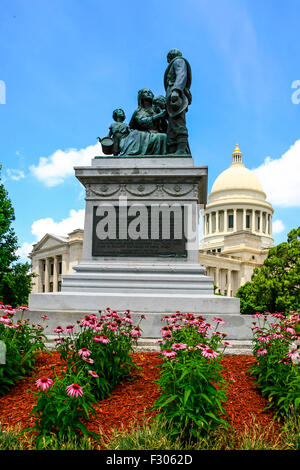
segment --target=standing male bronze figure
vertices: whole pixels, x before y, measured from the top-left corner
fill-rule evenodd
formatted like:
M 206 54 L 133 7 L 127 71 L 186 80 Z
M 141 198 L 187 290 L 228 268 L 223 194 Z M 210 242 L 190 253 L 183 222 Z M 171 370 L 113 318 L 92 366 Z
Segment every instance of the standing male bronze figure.
M 186 59 L 182 57 L 182 53 L 177 49 L 171 49 L 167 56 L 168 66 L 165 72 L 164 79 L 164 84 L 166 92 L 166 105 L 168 116 L 167 143 L 167 150 L 168 154 L 183 155 L 190 154 L 188 139 L 188 131 L 186 125 L 186 113 L 190 104 L 192 99 L 190 91 L 191 81 L 191 70 L 190 65 Z

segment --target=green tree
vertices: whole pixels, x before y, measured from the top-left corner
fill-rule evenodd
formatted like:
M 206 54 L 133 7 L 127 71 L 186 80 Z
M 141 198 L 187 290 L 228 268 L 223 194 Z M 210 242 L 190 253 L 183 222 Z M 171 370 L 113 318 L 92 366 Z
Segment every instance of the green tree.
M 1 182 L 1 164 L 0 167 L 0 299 L 3 303 L 15 306 L 28 303 L 28 294 L 31 292 L 33 274 L 29 272 L 30 268 L 30 264 L 17 262 L 18 258 L 16 251 L 18 247 L 17 238 L 11 223 L 15 220 L 14 210 L 8 195 L 8 193 Z
M 236 295 L 241 301 L 241 313 L 247 314 L 251 314 L 257 311 L 263 312 L 267 311 L 272 313 L 277 312 L 287 312 L 290 310 L 300 310 L 300 227 L 290 231 L 286 241 L 270 249 L 267 257 L 264 262 L 263 266 L 254 270 L 252 280 L 239 288 Z

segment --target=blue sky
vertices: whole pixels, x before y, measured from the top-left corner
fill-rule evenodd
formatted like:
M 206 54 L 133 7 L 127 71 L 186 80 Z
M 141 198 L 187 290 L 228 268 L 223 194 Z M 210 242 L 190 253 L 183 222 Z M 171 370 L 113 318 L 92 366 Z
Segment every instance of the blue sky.
M 0 160 L 3 180 L 15 210 L 16 219 L 14 226 L 23 253 L 47 231 L 61 233 L 69 232 L 83 221 L 84 197 L 81 185 L 74 176 L 72 166 L 87 162 L 101 150 L 96 137 L 106 135 L 113 109 L 120 106 L 125 110 L 128 121 L 136 107 L 138 89 L 148 87 L 156 94 L 163 94 L 163 76 L 166 65 L 166 53 L 173 48 L 179 48 L 191 64 L 193 77 L 191 91 L 194 98 L 187 117 L 191 151 L 197 165 L 208 165 L 208 192 L 219 174 L 230 165 L 236 142 L 241 147 L 245 166 L 256 171 L 274 209 L 274 243 L 284 241 L 289 230 L 300 224 L 300 140 L 299 1 L 259 0 L 167 0 L 129 1 L 83 0 L 3 0 L 0 22 Z

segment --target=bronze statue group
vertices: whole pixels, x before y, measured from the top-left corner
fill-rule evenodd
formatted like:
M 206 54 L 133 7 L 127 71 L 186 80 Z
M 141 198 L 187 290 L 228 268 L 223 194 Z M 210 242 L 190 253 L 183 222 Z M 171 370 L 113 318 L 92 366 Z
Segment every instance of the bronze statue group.
M 167 56 L 168 65 L 164 77 L 165 96 L 161 95 L 155 97 L 150 89 L 144 88 L 138 91 L 138 107 L 134 112 L 128 125 L 125 121 L 125 114 L 122 108 L 116 109 L 113 113 L 114 121 L 109 128 L 108 138 L 110 145 L 109 152 L 105 151 L 104 139 L 100 139 L 104 153 L 111 153 L 116 156 L 155 155 L 166 155 L 189 156 L 190 152 L 188 140 L 188 131 L 186 125 L 186 113 L 191 102 L 190 86 L 191 82 L 191 69 L 188 62 L 177 49 L 172 49 Z

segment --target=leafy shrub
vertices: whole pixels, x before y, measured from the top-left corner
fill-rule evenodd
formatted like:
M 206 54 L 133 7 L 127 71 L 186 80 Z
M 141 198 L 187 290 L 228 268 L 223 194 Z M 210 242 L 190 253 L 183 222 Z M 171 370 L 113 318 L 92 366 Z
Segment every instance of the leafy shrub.
M 38 448 L 45 448 L 50 447 L 54 437 L 63 442 L 67 439 L 73 439 L 80 430 L 85 435 L 91 434 L 96 437 L 95 433 L 89 433 L 83 423 L 83 419 L 89 419 L 95 412 L 93 405 L 110 394 L 111 390 L 127 376 L 135 365 L 133 358 L 130 354 L 133 350 L 134 343 L 141 335 L 140 325 L 134 326 L 129 309 L 122 317 L 115 311 L 107 308 L 102 315 L 87 315 L 78 322 L 79 331 L 75 330 L 75 325 L 68 325 L 65 329 L 59 326 L 54 330 L 58 335 L 56 348 L 60 353 L 63 362 L 59 376 L 51 377 L 41 377 L 35 384 L 40 389 L 37 393 L 38 398 L 32 413 L 35 417 L 35 423 L 33 428 L 37 433 L 36 444 Z
M 28 320 L 24 320 L 22 315 L 21 320 L 14 322 L 13 318 L 16 314 L 16 310 L 20 310 L 24 312 L 29 309 L 25 306 L 21 306 L 14 309 L 9 306 L 0 303 L 0 340 L 3 341 L 6 347 L 6 355 L 5 364 L 0 364 L 0 395 L 4 395 L 17 381 L 27 376 L 34 366 L 37 352 L 45 349 L 44 342 L 46 338 L 43 333 L 44 327 L 40 325 L 30 325 Z
M 110 391 L 125 378 L 136 365 L 132 356 L 133 348 L 134 344 L 141 335 L 141 331 L 139 325 L 134 327 L 130 311 L 125 311 L 123 317 L 116 312 L 108 308 L 99 317 L 93 314 L 85 316 L 79 323 L 79 331 L 76 331 L 74 325 L 70 325 L 63 329 L 59 326 L 54 330 L 59 336 L 57 343 L 57 349 L 60 353 L 63 360 L 69 371 L 78 374 L 83 370 L 91 385 L 92 391 L 97 399 L 102 399 L 109 395 Z
M 38 399 L 30 414 L 35 416 L 35 423 L 33 428 L 26 428 L 23 432 L 32 431 L 38 431 L 35 439 L 36 449 L 46 448 L 51 442 L 54 435 L 59 441 L 64 439 L 75 437 L 79 430 L 86 436 L 93 433 L 88 432 L 82 421 L 84 418 L 89 419 L 91 414 L 95 416 L 96 413 L 93 406 L 96 402 L 95 398 L 91 392 L 91 388 L 88 382 L 84 380 L 84 376 L 80 381 L 80 376 L 75 376 L 71 373 L 67 372 L 63 377 L 58 377 L 54 380 L 47 377 L 42 377 L 37 380 L 36 384 L 39 389 L 35 395 Z
M 250 369 L 251 374 L 255 376 L 256 382 L 260 389 L 263 396 L 267 397 L 269 402 L 267 408 L 274 407 L 276 411 L 275 416 L 287 416 L 293 408 L 296 413 L 300 406 L 300 382 L 299 365 L 297 361 L 300 357 L 300 355 L 294 343 L 299 337 L 299 332 L 295 331 L 299 328 L 300 315 L 296 312 L 291 312 L 287 317 L 280 313 L 266 314 L 257 313 L 252 316 L 258 320 L 258 324 L 252 328 L 253 334 L 253 353 L 256 358 L 254 365 Z
M 221 404 L 226 397 L 226 383 L 222 375 L 222 368 L 220 359 L 228 343 L 224 339 L 225 334 L 217 331 L 218 325 L 225 323 L 221 318 L 213 318 L 217 325 L 216 327 L 206 322 L 201 315 L 197 316 L 188 313 L 184 314 L 177 312 L 176 314 L 163 318 L 169 323 L 161 329 L 163 339 L 159 341 L 161 345 L 161 353 L 164 358 L 160 377 L 157 383 L 162 391 L 161 395 L 154 405 L 154 409 L 159 409 L 158 418 L 164 417 L 172 428 L 170 432 L 175 437 L 179 435 L 192 436 L 196 438 L 199 434 L 204 435 L 219 424 L 228 425 L 221 416 L 226 414 Z M 222 351 L 217 351 L 221 345 Z M 209 335 L 210 330 L 214 331 Z

